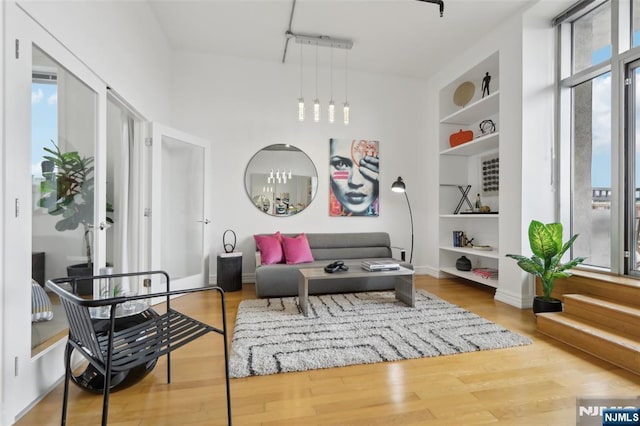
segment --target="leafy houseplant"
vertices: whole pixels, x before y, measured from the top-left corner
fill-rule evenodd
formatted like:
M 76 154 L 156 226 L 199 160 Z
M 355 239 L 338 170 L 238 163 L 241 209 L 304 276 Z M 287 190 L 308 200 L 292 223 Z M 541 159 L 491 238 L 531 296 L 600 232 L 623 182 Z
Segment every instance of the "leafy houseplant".
M 561 260 L 566 251 L 570 248 L 578 236 L 578 234 L 572 236 L 567 242 L 563 243 L 563 226 L 559 223 L 544 224 L 532 219 L 528 231 L 529 242 L 533 254 L 530 258 L 515 254 L 507 254 L 506 256 L 516 260 L 521 269 L 541 279 L 544 297 L 537 296 L 534 300 L 534 312 L 555 311 L 562 311 L 562 306 L 560 301 L 551 297 L 556 279 L 572 276 L 567 271 L 584 261 L 585 257 L 577 257 L 562 265 Z
M 94 213 L 94 157 L 82 157 L 77 151 L 61 152 L 58 146 L 52 141 L 54 149 L 44 147 L 45 152 L 43 164 L 43 180 L 40 187 L 41 197 L 38 202 L 39 206 L 47 209 L 49 214 L 61 217 L 55 225 L 56 230 L 61 231 L 74 230 L 82 225 L 87 264 L 73 265 L 87 268 L 88 275 L 92 274 L 93 268 L 92 245 L 92 233 Z M 107 211 L 114 211 L 111 206 L 107 204 Z M 109 217 L 106 222 L 113 222 Z

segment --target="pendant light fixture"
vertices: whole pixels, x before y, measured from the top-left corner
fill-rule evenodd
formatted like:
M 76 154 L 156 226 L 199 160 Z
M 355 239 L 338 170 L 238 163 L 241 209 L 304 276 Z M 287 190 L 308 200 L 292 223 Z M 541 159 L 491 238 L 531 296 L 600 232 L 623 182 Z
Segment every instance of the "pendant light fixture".
M 305 104 L 303 94 L 303 45 L 315 45 L 316 51 L 315 76 L 315 98 L 313 102 L 313 118 L 314 122 L 320 122 L 321 118 L 321 109 L 318 93 L 319 47 L 327 47 L 331 48 L 330 99 L 327 112 L 328 121 L 332 123 L 335 122 L 335 103 L 333 99 L 333 48 L 345 49 L 345 52 L 353 47 L 353 41 L 349 39 L 341 39 L 323 35 L 316 35 L 293 33 L 290 29 L 285 32 L 286 40 L 282 63 L 284 63 L 286 59 L 288 40 L 293 39 L 300 44 L 300 92 L 298 100 L 298 121 L 305 121 Z M 345 125 L 349 123 L 349 104 L 347 98 L 343 105 L 344 121 Z M 345 66 L 345 98 L 348 92 L 347 87 L 347 80 L 348 71 Z M 347 64 L 347 58 L 344 63 Z
M 318 97 L 318 45 L 316 42 L 316 50 L 315 73 L 315 96 L 313 108 L 314 119 L 315 123 L 320 121 L 320 103 Z
M 331 60 L 330 61 L 330 100 L 328 110 L 328 121 L 333 124 L 335 120 L 335 104 L 333 100 L 333 47 L 332 45 L 330 56 Z
M 345 101 L 343 107 L 343 116 L 344 124 L 348 126 L 350 119 L 350 107 L 348 101 L 348 50 L 345 50 Z
M 298 99 L 298 120 L 302 122 L 305 118 L 305 108 L 304 99 L 302 94 L 303 90 L 303 46 L 301 43 L 300 48 L 300 96 Z

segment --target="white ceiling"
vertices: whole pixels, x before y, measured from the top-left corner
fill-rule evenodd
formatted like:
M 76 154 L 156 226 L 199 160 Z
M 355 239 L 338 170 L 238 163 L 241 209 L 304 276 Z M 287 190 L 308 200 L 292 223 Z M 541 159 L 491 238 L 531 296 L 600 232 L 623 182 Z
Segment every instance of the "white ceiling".
M 412 0 L 297 0 L 291 28 L 293 32 L 352 39 L 355 45 L 349 52 L 349 68 L 421 78 L 427 78 L 443 64 L 509 17 L 536 1 L 529 0 L 445 0 L 444 18 L 440 18 L 438 5 Z M 278 62 L 282 60 L 293 0 L 148 0 L 173 50 L 233 56 Z M 287 54 L 287 63 L 298 63 L 300 46 L 291 40 Z M 303 54 L 307 65 L 315 62 L 315 47 L 306 46 Z M 328 67 L 330 55 L 328 48 L 319 48 L 319 63 Z M 344 64 L 344 50 L 334 49 L 335 66 Z M 566 1 L 558 1 L 559 7 L 566 8 Z

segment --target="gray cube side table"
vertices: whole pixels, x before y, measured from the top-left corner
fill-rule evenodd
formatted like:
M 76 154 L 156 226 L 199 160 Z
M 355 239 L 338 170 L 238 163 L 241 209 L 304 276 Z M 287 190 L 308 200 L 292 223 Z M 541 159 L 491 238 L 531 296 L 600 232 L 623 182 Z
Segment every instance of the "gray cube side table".
M 232 252 L 230 253 L 219 253 L 217 257 L 217 285 L 222 288 L 225 292 L 229 292 L 242 290 L 242 252 Z

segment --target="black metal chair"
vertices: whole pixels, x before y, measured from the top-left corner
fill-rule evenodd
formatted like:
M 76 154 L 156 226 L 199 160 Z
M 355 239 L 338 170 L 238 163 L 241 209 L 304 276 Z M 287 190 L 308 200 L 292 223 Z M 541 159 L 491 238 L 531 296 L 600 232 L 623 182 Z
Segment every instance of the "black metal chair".
M 65 381 L 61 424 L 66 425 L 69 384 L 71 376 L 71 351 L 76 350 L 104 377 L 102 421 L 103 426 L 107 425 L 109 398 L 112 377 L 153 361 L 163 355 L 167 354 L 167 382 L 171 383 L 170 352 L 210 332 L 221 334 L 224 339 L 225 374 L 228 424 L 232 425 L 228 356 L 225 297 L 223 289 L 216 286 L 170 291 L 170 277 L 165 271 L 142 272 L 84 277 L 72 277 L 49 280 L 45 285 L 59 296 L 69 322 L 69 334 L 65 352 Z M 94 284 L 108 280 L 126 277 L 151 277 L 160 275 L 165 277 L 167 291 L 133 296 L 119 296 L 93 300 L 76 296 L 73 292 L 80 280 L 91 280 Z M 219 292 L 221 298 L 222 320 L 222 329 L 200 322 L 171 308 L 170 297 L 176 295 L 211 290 Z M 116 329 L 116 320 L 127 314 L 127 304 L 157 297 L 166 297 L 166 313 L 161 315 L 148 315 L 148 320 L 120 330 Z M 97 311 L 107 318 L 107 327 L 97 325 L 101 321 L 96 319 Z

